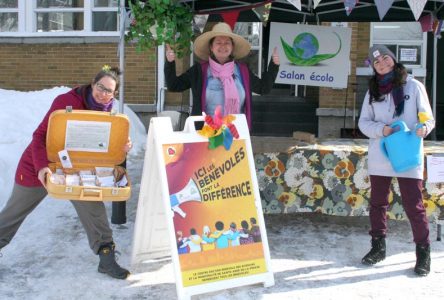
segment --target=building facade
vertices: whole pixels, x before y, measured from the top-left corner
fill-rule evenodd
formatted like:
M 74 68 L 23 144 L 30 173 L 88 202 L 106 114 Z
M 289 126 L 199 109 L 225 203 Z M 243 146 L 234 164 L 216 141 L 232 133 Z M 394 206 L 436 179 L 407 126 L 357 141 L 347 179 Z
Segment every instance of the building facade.
M 27 91 L 44 89 L 56 86 L 65 86 L 72 87 L 90 82 L 93 76 L 105 64 L 118 66 L 120 62 L 119 55 L 120 29 L 118 0 L 96 0 L 92 1 L 74 0 L 5 0 L 0 2 L 0 88 Z M 370 44 L 380 43 L 387 44 L 401 58 L 406 59 L 413 75 L 426 82 L 432 74 L 427 73 L 427 37 L 414 24 L 397 28 L 383 27 L 364 22 L 360 23 L 322 24 L 326 26 L 346 26 L 352 29 L 351 51 L 350 56 L 351 65 L 347 89 L 340 89 L 309 87 L 285 87 L 288 99 L 304 97 L 318 107 L 313 114 L 318 129 L 313 133 L 320 137 L 341 137 L 341 129 L 355 127 L 371 70 L 364 64 Z M 124 102 L 128 104 L 141 115 L 155 112 L 158 97 L 157 81 L 163 70 L 158 67 L 155 49 L 138 54 L 134 42 L 126 42 L 124 50 Z M 247 37 L 253 45 L 253 50 L 248 59 L 251 68 L 257 72 L 263 70 L 267 63 L 263 50 L 267 45 L 266 30 L 257 24 L 238 24 L 237 31 Z M 189 102 L 189 92 L 179 94 L 166 92 L 165 105 L 167 109 L 175 109 L 186 110 Z M 186 58 L 178 63 L 178 73 L 188 67 L 192 59 Z M 411 56 L 412 50 L 416 53 L 416 57 Z M 394 35 L 396 30 L 402 34 Z

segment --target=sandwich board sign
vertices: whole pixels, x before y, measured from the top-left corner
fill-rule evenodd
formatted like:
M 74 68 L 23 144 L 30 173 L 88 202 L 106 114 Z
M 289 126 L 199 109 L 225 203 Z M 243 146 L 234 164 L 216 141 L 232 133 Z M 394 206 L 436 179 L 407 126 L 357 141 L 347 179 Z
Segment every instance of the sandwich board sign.
M 189 299 L 194 295 L 246 285 L 258 283 L 263 283 L 266 287 L 274 285 L 274 277 L 272 272 L 270 255 L 249 133 L 245 116 L 240 114 L 235 116 L 234 125 L 239 135 L 238 139 L 233 139 L 230 146 L 209 147 L 209 139 L 199 134 L 195 128 L 195 123 L 204 120 L 201 116 L 187 118 L 184 131 L 173 131 L 171 121 L 168 117 L 151 118 L 149 129 L 135 227 L 132 256 L 132 264 L 137 265 L 147 260 L 167 255 L 171 255 L 175 277 L 178 299 Z

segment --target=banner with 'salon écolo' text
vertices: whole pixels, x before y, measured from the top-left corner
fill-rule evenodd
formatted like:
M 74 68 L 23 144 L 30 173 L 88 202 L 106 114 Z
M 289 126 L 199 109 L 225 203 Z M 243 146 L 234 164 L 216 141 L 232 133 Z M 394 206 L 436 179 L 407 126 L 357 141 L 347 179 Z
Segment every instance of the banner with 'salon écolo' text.
M 272 22 L 270 26 L 269 54 L 271 57 L 274 47 L 277 47 L 280 58 L 280 66 L 278 75 L 276 79 L 276 83 L 300 85 L 320 86 L 338 88 L 346 88 L 350 69 L 350 58 L 351 32 L 351 28 L 321 26 L 294 24 Z

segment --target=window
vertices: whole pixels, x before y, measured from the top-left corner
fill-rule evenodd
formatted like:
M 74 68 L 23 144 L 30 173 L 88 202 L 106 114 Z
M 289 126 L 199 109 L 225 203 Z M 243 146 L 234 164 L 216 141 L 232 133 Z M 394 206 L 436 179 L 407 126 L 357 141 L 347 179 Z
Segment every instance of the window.
M 84 16 L 83 8 L 84 4 L 83 1 L 67 0 L 37 0 L 35 12 L 37 21 L 36 28 L 37 32 L 73 31 L 84 30 L 83 14 Z
M 0 0 L 0 35 L 7 36 L 30 36 L 34 35 L 41 36 L 47 36 L 55 33 L 59 36 L 77 36 L 81 35 L 88 36 L 102 35 L 109 36 L 115 36 L 119 34 L 119 0 L 41 0 Z
M 401 23 L 397 22 L 380 22 L 371 24 L 371 44 L 382 44 L 387 46 L 397 57 L 397 61 L 405 65 L 410 68 L 425 68 L 426 60 L 426 36 L 422 31 L 421 26 L 419 22 L 405 22 Z
M 118 20 L 116 10 L 118 6 L 118 0 L 94 0 L 94 6 L 92 10 L 92 31 L 118 31 Z
M 0 0 L 0 32 L 17 32 L 18 30 L 18 0 Z
M 237 22 L 234 29 L 234 32 L 242 36 L 250 43 L 251 47 L 250 53 L 247 57 L 242 59 L 242 61 L 246 62 L 254 73 L 261 77 L 262 63 L 262 47 L 261 45 L 262 23 L 258 22 Z

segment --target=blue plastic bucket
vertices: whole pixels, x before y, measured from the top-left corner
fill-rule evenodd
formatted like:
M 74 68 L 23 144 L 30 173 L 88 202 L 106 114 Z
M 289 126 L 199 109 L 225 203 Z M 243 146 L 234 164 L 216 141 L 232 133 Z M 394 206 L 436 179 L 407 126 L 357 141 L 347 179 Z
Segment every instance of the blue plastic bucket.
M 422 161 L 423 153 L 422 138 L 418 137 L 415 132 L 410 131 L 404 121 L 397 121 L 389 126 L 393 128 L 399 127 L 400 130 L 386 137 L 382 138 L 381 143 L 382 152 L 387 156 L 390 161 L 393 168 L 396 172 L 403 172 L 416 167 L 420 165 Z

